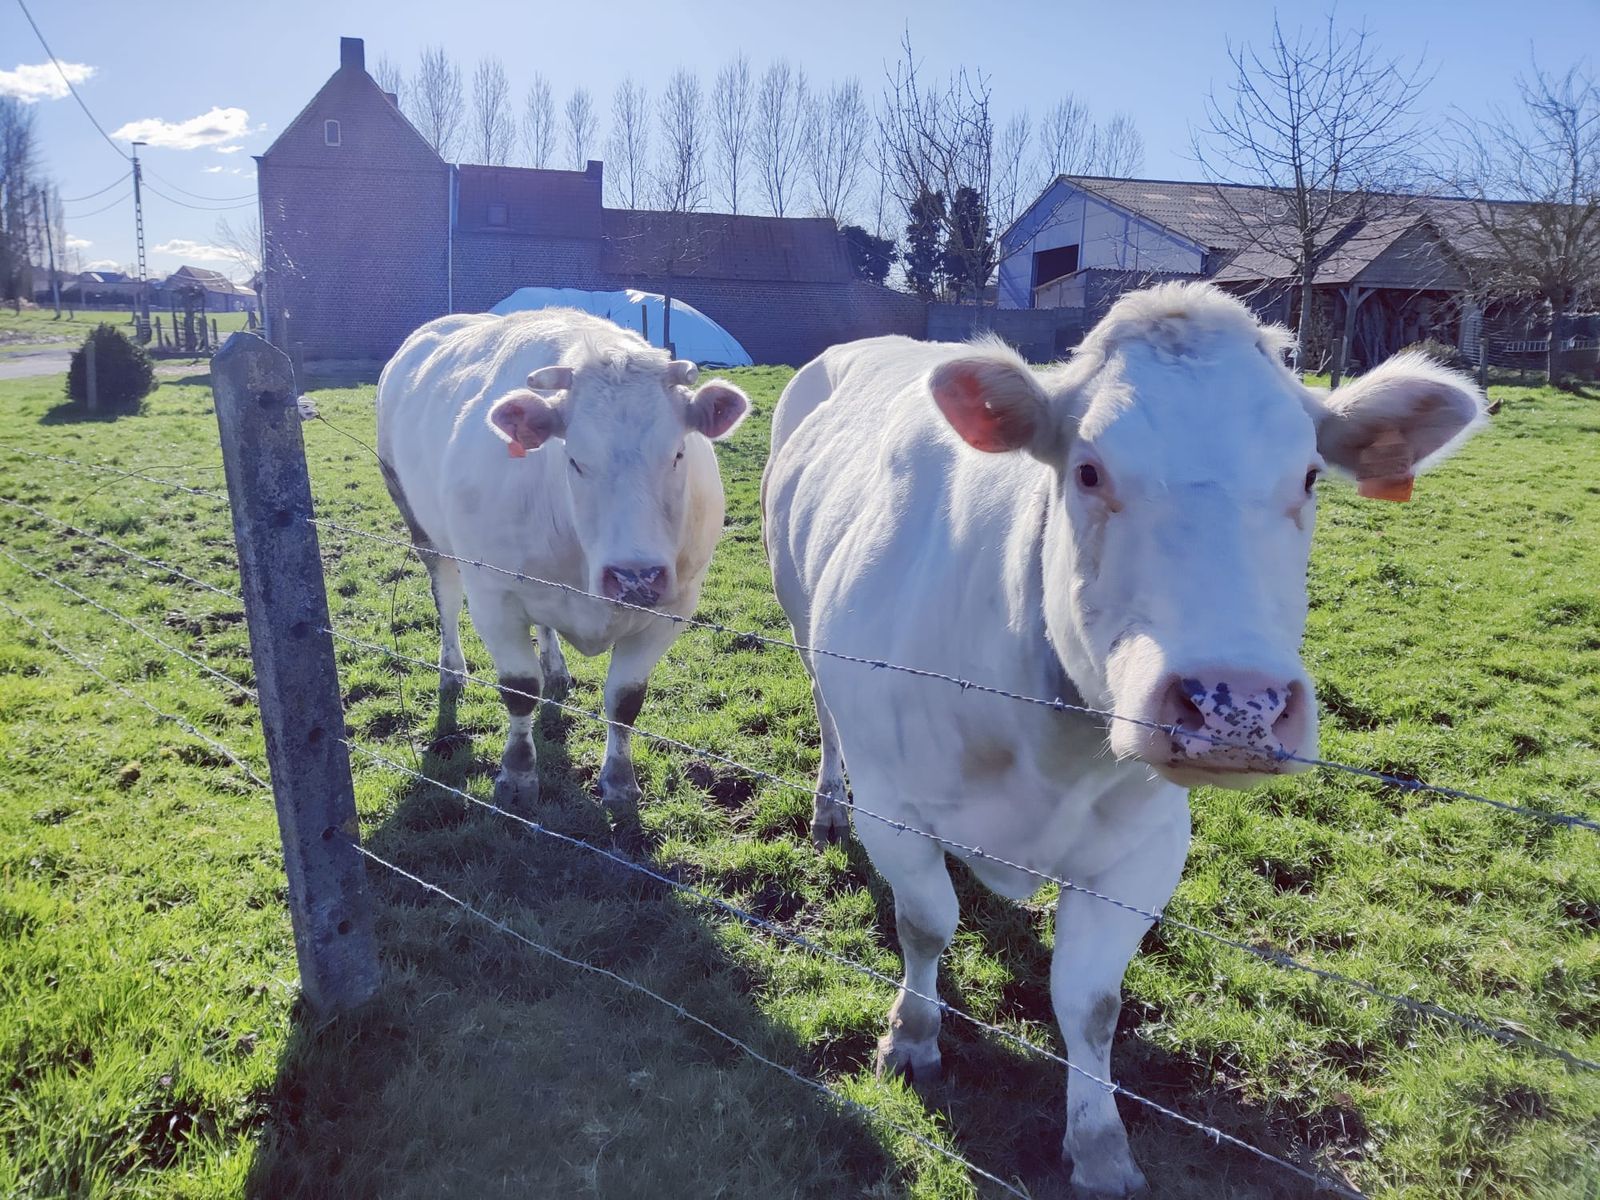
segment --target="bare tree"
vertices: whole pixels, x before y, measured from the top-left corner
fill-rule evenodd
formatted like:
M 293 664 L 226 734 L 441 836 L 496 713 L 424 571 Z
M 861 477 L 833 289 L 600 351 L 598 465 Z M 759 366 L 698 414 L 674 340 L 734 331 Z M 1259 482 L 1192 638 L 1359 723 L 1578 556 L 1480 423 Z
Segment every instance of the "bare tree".
M 996 262 L 996 250 L 989 213 L 994 158 L 994 132 L 990 112 L 990 85 L 987 76 L 963 68 L 941 85 L 925 85 L 908 34 L 902 40 L 903 57 L 889 74 L 880 121 L 880 145 L 895 196 L 906 213 L 936 212 L 945 230 L 946 271 L 958 288 L 969 287 L 980 297 Z
M 585 169 L 595 137 L 597 122 L 592 96 L 587 89 L 580 87 L 574 90 L 564 106 L 564 131 L 567 145 L 575 170 Z
M 753 100 L 752 82 L 748 58 L 740 53 L 718 72 L 711 94 L 712 147 L 718 191 L 731 214 L 739 214 L 740 190 L 748 167 L 749 143 Z
M 407 83 L 399 67 L 385 55 L 381 55 L 378 60 L 373 73 L 374 80 L 383 92 L 395 96 L 398 104 L 404 111 L 407 106 Z
M 1420 61 L 1410 64 L 1382 57 L 1365 28 L 1341 32 L 1330 17 L 1318 33 L 1287 35 L 1276 18 L 1266 51 L 1229 46 L 1235 76 L 1224 99 L 1213 91 L 1207 102 L 1208 126 L 1194 136 L 1194 153 L 1208 181 L 1254 183 L 1256 188 L 1215 187 L 1218 231 L 1235 245 L 1284 264 L 1283 276 L 1299 287 L 1298 352 L 1303 360 L 1312 325 L 1315 276 L 1320 263 L 1333 248 L 1361 238 L 1381 220 L 1413 209 L 1414 163 L 1420 132 L 1414 106 L 1428 81 Z
M 1117 113 L 1104 126 L 1097 126 L 1094 132 L 1091 172 L 1112 177 L 1127 177 L 1135 174 L 1143 167 L 1144 153 L 1144 138 L 1127 114 Z
M 406 94 L 408 104 L 407 115 L 437 153 L 448 161 L 454 159 L 465 114 L 465 104 L 462 73 L 441 46 L 422 51 L 417 74 Z
M 645 200 L 649 176 L 649 146 L 650 136 L 647 92 L 629 77 L 620 84 L 614 94 L 612 106 L 612 125 L 607 152 L 610 167 L 606 178 L 622 208 L 638 208 Z
M 1532 74 L 1519 79 L 1521 113 L 1496 112 L 1481 125 L 1459 117 L 1455 123 L 1458 158 L 1451 182 L 1455 191 L 1475 202 L 1465 208 L 1466 242 L 1476 290 L 1485 296 L 1533 296 L 1548 306 L 1551 326 L 1548 355 L 1549 378 L 1556 381 L 1560 374 L 1559 343 L 1564 335 L 1567 315 L 1580 303 L 1600 301 L 1600 86 L 1587 70 L 1577 65 L 1558 77 L 1533 65 Z
M 262 248 L 261 225 L 258 217 L 253 216 L 236 226 L 226 218 L 220 219 L 215 226 L 214 235 L 217 246 L 224 251 L 247 280 L 261 272 L 262 260 Z
M 1069 93 L 1047 111 L 1041 123 L 1039 134 L 1042 162 L 1046 173 L 1052 179 L 1058 175 L 1087 173 L 1092 169 L 1097 145 L 1096 133 L 1087 105 Z
M 555 143 L 556 124 L 552 90 L 548 80 L 536 73 L 526 97 L 522 126 L 522 132 L 530 163 L 535 168 L 545 168 L 549 166 Z
M 663 93 L 659 116 L 662 138 L 661 154 L 657 171 L 658 207 L 670 212 L 694 212 L 705 203 L 706 182 L 705 165 L 706 135 L 701 86 L 695 74 L 680 68 L 670 79 Z
M 995 142 L 992 207 L 998 224 L 1003 228 L 1010 225 L 1020 209 L 1037 189 L 1037 181 L 1034 177 L 1033 133 L 1031 119 L 1025 110 L 1009 118 Z
M 772 63 L 763 75 L 756 102 L 754 162 L 762 192 L 772 215 L 783 216 L 793 200 L 796 180 L 802 161 L 804 145 L 804 120 L 807 104 L 807 84 L 804 71 L 781 59 Z
M 33 214 L 36 203 L 36 189 L 40 183 L 37 126 L 33 108 L 12 97 L 0 96 L 0 297 L 14 301 L 31 298 L 33 253 L 36 232 Z
M 849 79 L 812 98 L 807 107 L 806 164 L 817 212 L 841 223 L 849 213 L 859 181 L 866 148 L 872 135 L 872 119 L 858 79 Z
M 471 134 L 472 150 L 478 157 L 478 161 L 487 165 L 505 165 L 509 160 L 516 134 L 516 121 L 511 109 L 511 88 L 503 65 L 498 58 L 490 56 L 479 60 L 473 79 Z

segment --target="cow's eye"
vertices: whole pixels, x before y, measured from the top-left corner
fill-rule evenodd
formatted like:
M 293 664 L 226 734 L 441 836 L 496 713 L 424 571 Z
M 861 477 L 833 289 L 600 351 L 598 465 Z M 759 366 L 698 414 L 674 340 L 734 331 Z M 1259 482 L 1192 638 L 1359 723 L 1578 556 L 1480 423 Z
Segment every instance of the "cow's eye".
M 680 449 L 677 453 L 675 459 L 675 465 L 677 462 L 681 462 L 684 457 L 684 450 Z
M 574 459 L 569 458 L 569 465 L 575 473 L 581 476 L 583 473 L 581 469 Z
M 1099 487 L 1101 481 L 1099 469 L 1093 463 L 1084 463 L 1079 465 L 1076 471 L 1076 478 L 1079 486 L 1085 490 L 1093 490 Z
M 1312 493 L 1317 482 L 1320 476 L 1320 470 L 1316 468 L 1310 468 L 1306 474 L 1304 482 L 1305 491 L 1308 495 Z

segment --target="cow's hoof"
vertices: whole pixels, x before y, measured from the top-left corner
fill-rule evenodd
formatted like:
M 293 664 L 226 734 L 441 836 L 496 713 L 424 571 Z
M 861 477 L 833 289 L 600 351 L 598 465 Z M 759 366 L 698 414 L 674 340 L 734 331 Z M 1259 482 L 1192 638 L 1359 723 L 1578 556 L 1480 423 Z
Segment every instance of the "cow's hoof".
M 879 1078 L 907 1078 L 919 1093 L 928 1091 L 939 1083 L 942 1073 L 942 1060 L 936 1041 L 916 1042 L 890 1033 L 879 1039 L 875 1061 L 875 1071 Z
M 528 808 L 536 804 L 539 796 L 539 778 L 537 773 L 515 773 L 502 769 L 496 779 L 493 798 L 495 804 L 503 808 Z
M 814 844 L 819 851 L 831 844 L 843 844 L 849 840 L 850 826 L 847 806 L 840 801 L 844 791 L 842 784 L 821 785 L 815 800 L 811 836 Z
M 544 678 L 543 694 L 548 697 L 555 698 L 563 698 L 572 688 L 572 678 L 566 670 L 546 672 Z
M 1093 1146 L 1074 1155 L 1063 1145 L 1063 1159 L 1071 1165 L 1071 1187 L 1074 1200 L 1123 1200 L 1147 1194 L 1149 1188 L 1145 1177 L 1124 1149 L 1119 1153 L 1108 1150 L 1096 1153 Z M 1125 1136 L 1118 1140 L 1125 1146 Z
M 602 780 L 600 788 L 600 799 L 603 806 L 613 813 L 622 813 L 636 810 L 642 798 L 642 790 L 635 780 L 625 780 L 612 783 Z
M 442 704 L 454 704 L 460 697 L 464 689 L 465 683 L 462 675 L 441 669 L 439 680 L 439 695 Z

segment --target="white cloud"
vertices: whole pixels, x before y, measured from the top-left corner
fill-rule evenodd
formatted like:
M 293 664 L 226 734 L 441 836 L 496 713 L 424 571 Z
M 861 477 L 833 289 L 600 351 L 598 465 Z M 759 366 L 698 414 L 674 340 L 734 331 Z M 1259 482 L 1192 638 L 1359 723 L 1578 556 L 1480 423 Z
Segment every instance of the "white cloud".
M 12 71 L 0 71 L 0 95 L 14 97 L 26 103 L 33 103 L 43 99 L 60 99 L 69 96 L 69 89 L 62 77 L 62 71 L 73 84 L 83 83 L 96 73 L 96 68 L 87 64 L 63 62 L 59 73 L 53 64 L 20 64 Z
M 249 132 L 249 118 L 246 110 L 234 107 L 225 108 L 213 107 L 207 113 L 178 122 L 168 122 L 158 118 L 148 118 L 127 123 L 111 133 L 112 140 L 144 142 L 152 146 L 184 150 L 196 149 L 228 142 Z
M 117 260 L 111 259 L 96 259 L 85 264 L 84 270 L 89 271 L 114 270 L 119 269 L 119 264 Z
M 217 153 L 222 154 L 233 154 L 238 152 L 244 148 L 239 145 L 235 144 L 233 145 L 225 145 L 215 147 Z
M 153 246 L 153 253 L 169 255 L 187 260 L 222 262 L 234 262 L 234 256 L 224 248 L 187 239 L 178 238 Z
M 92 241 L 73 235 L 68 235 L 65 240 L 65 246 L 69 249 L 83 249 L 93 245 Z
M 213 165 L 202 168 L 204 173 L 223 173 L 224 167 L 220 165 Z

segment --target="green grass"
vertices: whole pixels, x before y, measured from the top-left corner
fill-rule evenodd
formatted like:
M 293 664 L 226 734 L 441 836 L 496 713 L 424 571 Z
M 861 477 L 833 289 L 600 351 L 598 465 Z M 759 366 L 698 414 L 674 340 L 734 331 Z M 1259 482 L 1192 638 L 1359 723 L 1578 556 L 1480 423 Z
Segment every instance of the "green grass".
M 69 310 L 64 307 L 60 317 L 47 305 L 15 312 L 8 306 L 0 304 L 0 354 L 37 351 L 42 348 L 78 346 L 95 325 L 106 322 L 118 327 L 131 327 L 128 310 Z M 208 314 L 208 320 L 215 320 L 221 335 L 245 329 L 248 315 L 242 312 Z M 170 338 L 171 328 L 169 314 L 152 311 L 152 317 L 161 316 L 163 327 Z
M 908 1138 L 828 1104 L 648 1001 L 537 955 L 401 879 L 372 872 L 386 985 L 362 1014 L 323 1025 L 300 1008 L 271 805 L 217 754 L 123 698 L 7 618 L 0 628 L 0 1194 L 36 1197 L 987 1196 Z M 1531 804 L 1600 814 L 1600 403 L 1551 391 L 1507 389 L 1495 424 L 1405 505 L 1362 504 L 1345 485 L 1328 486 L 1313 564 L 1307 659 L 1325 697 L 1324 755 Z M 1152 935 L 1131 968 L 1113 1066 L 1126 1086 L 1286 1157 L 1316 1161 L 1378 1197 L 1589 1197 L 1599 1189 L 1600 1089 L 1595 1078 L 1168 929 Z M 1485 809 L 1316 772 L 1252 793 L 1196 792 L 1194 849 L 1171 911 L 1187 920 L 1600 1055 L 1600 840 Z M 1056 1160 L 1064 1115 L 1061 1072 L 954 1021 L 944 1031 L 947 1082 L 930 1103 L 870 1077 L 890 990 L 801 953 L 781 950 L 670 892 L 358 758 L 356 788 L 370 846 L 539 940 L 650 985 L 757 1046 L 1047 1198 L 1067 1191 Z M 811 851 L 806 797 L 635 740 L 646 795 L 641 828 L 613 830 L 592 798 L 603 738 L 583 717 L 543 716 L 541 822 L 631 852 L 880 970 L 897 970 L 890 901 L 857 848 Z M 810 780 L 817 740 L 804 676 L 790 653 L 691 631 L 657 670 L 640 725 L 798 780 Z M 207 500 L 1 453 L 1 491 L 226 587 L 236 580 L 226 509 Z M 251 675 L 240 609 L 0 504 L 0 545 L 247 681 Z M 0 384 L 2 443 L 222 487 L 207 389 L 164 383 L 141 416 L 110 423 L 40 423 L 59 398 L 59 379 Z M 469 691 L 459 714 L 471 744 L 434 739 L 433 673 L 345 647 L 339 655 L 351 737 L 477 796 L 488 796 L 505 719 L 494 693 Z M 262 763 L 252 712 L 223 686 L 2 558 L 0 594 L 127 685 Z M 941 982 L 952 1002 L 1050 1046 L 1050 897 L 1009 905 L 963 878 L 963 922 Z M 428 660 L 438 649 L 423 571 L 397 549 L 328 534 L 322 546 L 337 625 Z M 701 614 L 732 626 L 786 634 L 760 550 L 757 490 L 767 425 L 755 418 L 720 450 L 731 508 Z M 1303 1183 L 1124 1102 L 1135 1151 L 1160 1197 L 1303 1197 Z M 376 531 L 400 529 L 369 455 L 326 424 L 305 428 L 320 513 Z M 370 442 L 371 385 L 316 392 L 323 414 Z M 597 709 L 603 661 L 573 658 L 576 705 Z M 739 371 L 762 414 L 770 413 L 787 371 Z

